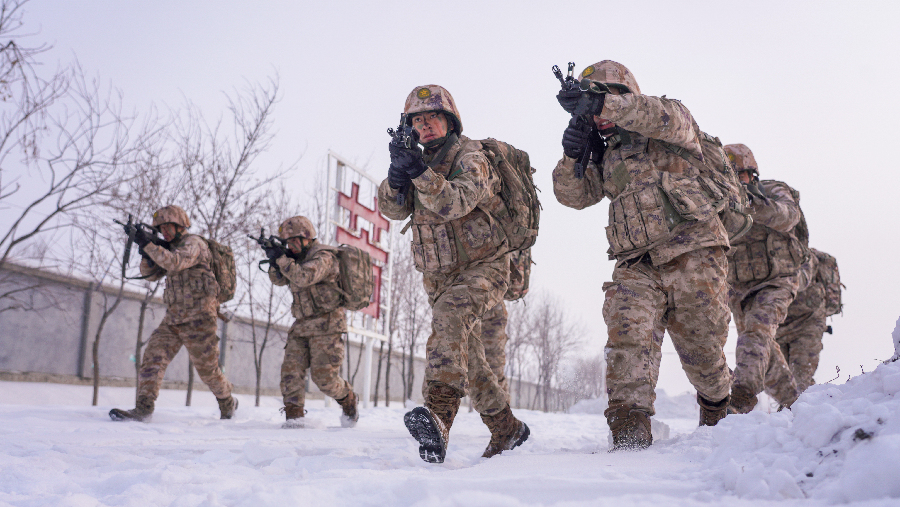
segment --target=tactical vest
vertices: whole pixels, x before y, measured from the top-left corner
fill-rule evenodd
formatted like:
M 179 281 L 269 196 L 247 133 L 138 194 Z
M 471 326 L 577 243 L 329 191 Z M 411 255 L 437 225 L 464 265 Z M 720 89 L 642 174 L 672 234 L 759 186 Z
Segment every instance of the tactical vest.
M 217 298 L 219 287 L 211 267 L 211 254 L 205 240 L 201 238 L 203 247 L 197 263 L 189 268 L 176 272 L 167 272 L 166 285 L 163 296 L 163 300 L 168 307 L 175 307 L 180 311 L 201 310 L 203 302 L 206 298 Z M 195 236 L 186 234 L 181 239 L 178 244 L 172 246 L 173 250 L 182 244 L 190 237 Z
M 449 221 L 444 217 L 425 208 L 419 199 L 418 192 L 413 191 L 414 203 L 411 225 L 413 236 L 411 246 L 414 263 L 417 270 L 421 272 L 437 272 L 450 273 L 472 263 L 497 257 L 506 241 L 506 236 L 500 224 L 488 213 L 481 209 L 503 206 L 499 193 L 495 193 L 487 203 L 482 203 L 466 215 Z M 450 181 L 459 173 L 458 162 L 463 155 L 483 149 L 480 143 L 461 136 L 456 146 L 447 153 L 446 158 L 453 161 L 449 164 L 442 164 L 432 168 Z
M 747 234 L 732 245 L 732 249 L 728 252 L 729 260 L 728 283 L 759 283 L 783 276 L 792 276 L 798 273 L 802 264 L 808 259 L 808 230 L 804 216 L 801 210 L 800 222 L 789 232 L 784 233 L 759 224 L 755 223 Z M 770 180 L 762 180 L 759 186 L 783 185 L 788 188 L 795 199 L 799 199 L 799 192 L 781 182 Z
M 341 292 L 338 287 L 339 271 L 337 253 L 335 248 L 318 243 L 310 248 L 303 260 L 308 260 L 318 256 L 328 255 L 334 258 L 334 271 L 318 283 L 309 286 L 301 287 L 291 284 L 291 290 L 293 298 L 293 303 L 291 308 L 294 318 L 301 319 L 324 315 L 341 307 Z

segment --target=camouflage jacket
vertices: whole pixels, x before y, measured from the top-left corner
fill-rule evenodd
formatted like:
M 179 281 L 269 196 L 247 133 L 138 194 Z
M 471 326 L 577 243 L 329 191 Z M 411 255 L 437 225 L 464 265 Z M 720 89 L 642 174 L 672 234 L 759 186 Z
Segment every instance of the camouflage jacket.
M 278 269 L 270 267 L 268 275 L 273 284 L 280 286 L 289 285 L 293 297 L 292 314 L 297 320 L 294 327 L 299 336 L 313 336 L 347 332 L 347 324 L 344 310 L 340 307 L 341 295 L 338 284 L 340 274 L 337 256 L 331 247 L 316 242 L 309 249 L 303 259 L 298 261 L 286 256 L 279 257 L 276 262 Z
M 799 204 L 799 192 L 782 182 L 771 180 L 761 180 L 758 185 L 767 200 L 756 198 L 751 205 L 751 212 L 754 222 L 749 232 L 734 243 L 728 253 L 729 259 L 728 281 L 739 291 L 749 293 L 764 285 L 777 285 L 791 288 L 795 293 L 810 281 L 808 276 L 803 280 L 799 273 L 803 263 L 808 261 L 809 254 L 805 229 L 805 224 Z
M 162 296 L 167 307 L 168 317 L 172 322 L 183 322 L 198 314 L 217 314 L 219 287 L 211 267 L 211 254 L 207 243 L 202 237 L 191 234 L 185 234 L 171 244 L 169 250 L 151 243 L 144 247 L 144 251 L 156 265 L 151 267 L 146 259 L 142 259 L 140 268 L 142 276 L 148 276 L 147 280 L 154 281 L 166 276 L 166 287 Z
M 386 178 L 379 187 L 379 206 L 382 213 L 390 219 L 400 220 L 412 215 L 412 252 L 416 269 L 423 272 L 452 273 L 474 265 L 494 260 L 505 254 L 505 237 L 501 224 L 478 206 L 498 197 L 502 184 L 499 176 L 481 150 L 481 143 L 461 135 L 443 159 L 414 180 L 409 199 L 401 206 L 396 201 L 398 190 L 391 188 Z M 426 163 L 431 156 L 426 156 Z
M 564 155 L 553 171 L 554 194 L 560 203 L 571 208 L 580 209 L 596 204 L 606 197 L 610 199 L 609 222 L 606 232 L 610 245 L 609 255 L 620 262 L 648 253 L 654 265 L 664 264 L 689 251 L 719 245 L 729 247 L 727 233 L 716 215 L 697 220 L 683 220 L 672 211 L 670 201 L 661 190 L 665 184 L 678 189 L 670 195 L 699 195 L 701 191 L 698 171 L 683 158 L 667 147 L 665 143 L 685 149 L 690 154 L 702 157 L 698 128 L 690 112 L 681 102 L 663 97 L 626 94 L 622 95 L 607 95 L 601 116 L 617 124 L 619 134 L 608 139 L 609 144 L 599 165 L 590 161 L 583 179 L 577 179 L 573 171 L 576 160 Z

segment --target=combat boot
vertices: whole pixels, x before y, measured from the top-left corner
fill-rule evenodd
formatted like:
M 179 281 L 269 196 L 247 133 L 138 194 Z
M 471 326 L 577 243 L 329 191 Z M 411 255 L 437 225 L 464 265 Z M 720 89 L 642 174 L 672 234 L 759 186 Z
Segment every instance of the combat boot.
M 404 415 L 404 423 L 413 438 L 420 443 L 419 452 L 421 458 L 425 461 L 431 463 L 443 463 L 445 458 L 449 439 L 449 431 L 459 407 L 461 396 L 457 390 L 445 384 L 436 383 L 430 386 L 427 393 L 424 407 L 417 407 Z
M 154 410 L 154 401 L 145 397 L 139 397 L 135 408 L 131 410 L 125 410 L 114 408 L 109 412 L 109 417 L 114 421 L 126 421 L 130 420 L 137 421 L 145 421 L 149 420 Z
M 651 421 L 648 414 L 643 411 L 624 407 L 610 407 L 605 412 L 613 439 L 613 446 L 609 451 L 628 450 L 640 450 L 649 447 L 652 443 Z
M 233 396 L 229 396 L 228 398 L 222 399 L 216 398 L 220 409 L 220 419 L 233 419 L 234 414 L 238 407 L 238 400 Z
M 698 393 L 697 400 L 700 407 L 700 413 L 699 426 L 715 426 L 720 420 L 726 416 L 730 398 L 730 396 L 727 396 L 718 402 L 711 402 Z
M 286 429 L 299 428 L 305 428 L 305 411 L 303 406 L 289 404 L 281 408 L 281 412 L 285 414 L 286 418 L 285 424 L 283 422 L 282 428 Z
M 746 414 L 753 410 L 758 401 L 757 396 L 749 389 L 743 386 L 737 385 L 733 385 L 729 404 L 727 410 L 728 414 Z
M 359 414 L 357 409 L 358 401 L 357 395 L 351 390 L 347 396 L 341 399 L 336 400 L 342 409 L 342 414 L 340 417 L 340 422 L 342 427 L 347 428 L 355 427 L 359 418 Z
M 527 440 L 530 434 L 529 427 L 523 422 L 515 418 L 509 406 L 508 406 L 493 416 L 481 415 L 482 420 L 491 432 L 491 438 L 489 443 L 482 456 L 488 458 L 501 453 L 505 450 L 510 450 L 520 445 Z

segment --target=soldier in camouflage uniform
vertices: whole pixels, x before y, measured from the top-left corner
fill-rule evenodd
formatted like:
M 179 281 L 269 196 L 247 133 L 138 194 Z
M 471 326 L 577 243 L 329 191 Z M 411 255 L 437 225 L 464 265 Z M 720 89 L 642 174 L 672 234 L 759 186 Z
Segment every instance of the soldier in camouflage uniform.
M 379 187 L 379 206 L 384 215 L 397 221 L 411 216 L 412 251 L 416 269 L 423 273 L 423 281 L 433 313 L 432 332 L 426 345 L 427 364 L 423 389 L 426 404 L 406 414 L 404 421 L 411 434 L 420 444 L 420 456 L 427 462 L 444 462 L 450 430 L 462 397 L 471 389 L 474 408 L 491 431 L 491 440 L 482 456 L 490 457 L 521 444 L 529 435 L 529 428 L 514 416 L 509 406 L 508 397 L 486 359 L 484 346 L 477 331 L 485 314 L 501 304 L 509 284 L 509 261 L 506 238 L 500 224 L 479 206 L 500 198 L 501 179 L 481 150 L 481 144 L 463 136 L 460 115 L 450 94 L 439 85 L 428 85 L 414 88 L 407 99 L 404 111 L 424 150 L 391 145 L 391 164 L 388 176 Z
M 807 288 L 800 291 L 789 306 L 785 320 L 778 327 L 775 338 L 790 369 L 799 392 L 802 392 L 815 383 L 813 378 L 819 362 L 819 355 L 823 347 L 822 342 L 824 332 L 831 332 L 825 322 L 830 313 L 826 308 L 826 282 L 820 269 L 819 259 L 830 255 L 810 247 L 809 260 L 801 266 L 801 286 L 804 279 L 809 281 Z M 779 379 L 766 376 L 767 393 L 773 391 Z
M 729 412 L 746 413 L 752 410 L 758 402 L 757 394 L 766 389 L 784 407 L 789 407 L 799 395 L 799 391 L 775 337 L 778 327 L 784 320 L 801 284 L 800 267 L 807 259 L 808 254 L 806 225 L 799 204 L 799 192 L 782 182 L 771 180 L 758 181 L 758 167 L 752 152 L 743 144 L 725 145 L 725 150 L 747 191 L 751 201 L 751 213 L 754 223 L 749 232 L 733 244 L 729 256 L 728 280 L 731 285 L 729 303 L 735 318 L 738 334 L 734 380 Z
M 174 204 L 160 209 L 153 216 L 152 225 L 162 233 L 165 241 L 169 242 L 168 249 L 155 244 L 139 229 L 135 239 L 142 251 L 141 274 L 151 282 L 166 277 L 166 286 L 163 296 L 167 311 L 160 325 L 150 336 L 141 364 L 136 408 L 130 410 L 112 409 L 109 414 L 113 420 L 147 420 L 152 413 L 167 366 L 183 345 L 187 350 L 190 358 L 200 377 L 216 397 L 219 405 L 221 419 L 232 419 L 238 404 L 232 394 L 232 386 L 220 368 L 217 325 L 219 287 L 211 267 L 211 253 L 206 240 L 197 235 L 184 233 L 190 226 L 190 219 L 183 209 Z
M 562 90 L 557 98 L 565 110 L 574 115 L 563 136 L 564 155 L 553 172 L 554 193 L 559 203 L 579 210 L 598 203 L 605 197 L 610 198 L 609 225 L 606 229 L 611 258 L 617 260 L 611 281 L 602 285 L 605 296 L 603 314 L 608 330 L 606 349 L 609 407 L 605 412 L 613 437 L 613 449 L 646 448 L 652 443 L 650 416 L 654 415 L 655 387 L 658 378 L 660 351 L 664 331 L 668 330 L 688 378 L 697 391 L 701 410 L 700 425 L 713 425 L 725 415 L 732 376 L 723 351 L 729 324 L 726 280 L 728 235 L 716 214 L 691 220 L 678 215 L 671 202 L 690 196 L 697 208 L 709 205 L 700 186 L 698 170 L 677 154 L 679 150 L 701 157 L 700 131 L 689 110 L 678 100 L 642 95 L 633 74 L 620 63 L 605 60 L 586 68 L 578 78 L 593 81 L 595 91 Z M 573 167 L 584 156 L 586 143 L 591 143 L 593 154 L 581 179 Z M 594 134 L 584 118 L 591 118 L 600 136 Z
M 340 274 L 338 257 L 333 248 L 318 242 L 313 225 L 306 217 L 298 216 L 285 220 L 279 228 L 279 236 L 288 242 L 290 254 L 276 247 L 267 249 L 266 254 L 271 262 L 268 275 L 274 285 L 289 286 L 293 297 L 292 314 L 296 319 L 289 332 L 281 372 L 281 383 L 286 421 L 284 427 L 303 427 L 307 369 L 311 369 L 311 378 L 324 394 L 335 399 L 342 408 L 341 423 L 343 427 L 355 427 L 359 417 L 357 407 L 358 399 L 350 384 L 339 375 L 345 351 L 342 335 L 347 332 L 346 314 L 341 306 L 341 293 L 338 285 Z
M 508 341 L 508 336 L 506 332 L 506 326 L 508 322 L 508 312 L 505 302 L 501 301 L 484 315 L 474 333 L 480 335 L 484 347 L 486 360 L 490 368 L 497 378 L 500 386 L 507 395 L 508 402 L 510 393 L 508 380 L 505 374 L 506 359 L 506 345 Z

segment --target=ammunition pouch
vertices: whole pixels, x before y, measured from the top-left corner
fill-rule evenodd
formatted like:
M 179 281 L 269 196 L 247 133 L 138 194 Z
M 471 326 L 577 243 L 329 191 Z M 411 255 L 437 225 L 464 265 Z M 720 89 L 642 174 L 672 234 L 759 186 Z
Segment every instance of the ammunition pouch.
M 411 246 L 414 263 L 417 270 L 421 272 L 450 272 L 466 264 L 491 257 L 497 254 L 506 237 L 497 221 L 480 209 L 476 208 L 466 216 L 446 222 L 428 223 L 427 216 L 430 212 L 417 212 L 419 220 L 415 220 L 412 225 L 413 237 Z
M 675 210 L 657 185 L 650 185 L 642 188 L 627 190 L 611 201 L 609 211 L 609 225 L 605 230 L 613 255 L 627 255 L 665 241 L 671 237 L 671 230 L 684 220 Z
M 321 283 L 301 288 L 293 292 L 294 301 L 292 307 L 292 315 L 297 319 L 309 318 L 326 314 L 338 309 L 341 305 L 342 295 L 340 291 L 334 282 L 328 283 Z
M 729 282 L 745 283 L 750 282 L 762 282 L 780 276 L 791 276 L 797 273 L 805 259 L 804 250 L 799 240 L 789 235 L 775 232 L 770 232 L 764 241 L 750 241 L 731 246 L 733 251 L 729 253 L 729 271 L 728 276 Z

